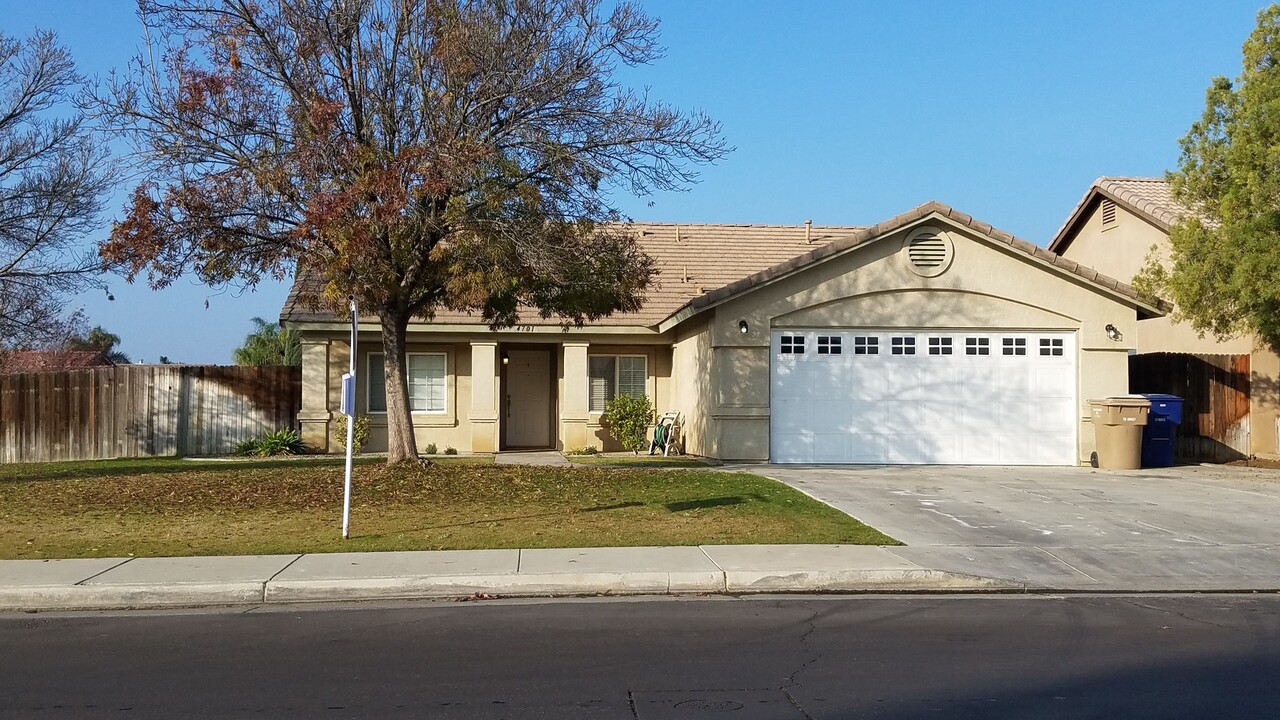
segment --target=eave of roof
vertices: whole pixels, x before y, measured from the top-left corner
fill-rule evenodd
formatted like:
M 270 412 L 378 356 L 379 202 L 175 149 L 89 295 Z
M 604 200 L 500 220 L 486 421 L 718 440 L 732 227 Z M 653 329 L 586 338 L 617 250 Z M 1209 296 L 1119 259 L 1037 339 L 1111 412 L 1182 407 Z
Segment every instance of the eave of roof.
M 978 220 L 937 201 L 929 201 L 905 213 L 752 275 L 696 297 L 663 321 L 657 329 L 664 332 L 687 319 L 738 296 L 769 284 L 831 257 L 887 235 L 933 216 L 943 218 L 1024 253 L 1046 265 L 1072 275 L 1133 306 L 1147 317 L 1157 317 L 1165 314 L 1169 308 L 1162 301 L 1152 304 L 1141 296 L 1133 287 Z
M 1108 199 L 1165 233 L 1170 232 L 1172 226 L 1177 220 L 1177 214 L 1157 204 L 1120 191 L 1119 184 L 1129 182 L 1164 183 L 1163 178 L 1121 177 L 1110 177 L 1104 176 L 1096 179 L 1069 215 L 1067 219 L 1055 234 L 1048 246 L 1049 251 L 1062 254 L 1077 235 L 1080 226 L 1102 197 Z

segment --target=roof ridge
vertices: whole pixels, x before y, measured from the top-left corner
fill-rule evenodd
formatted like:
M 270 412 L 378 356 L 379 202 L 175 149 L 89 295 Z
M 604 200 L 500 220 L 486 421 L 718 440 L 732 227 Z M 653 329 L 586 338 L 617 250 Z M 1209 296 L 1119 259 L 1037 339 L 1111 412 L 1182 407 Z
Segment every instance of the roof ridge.
M 805 223 L 793 224 L 738 223 L 681 222 L 675 221 L 632 221 L 623 224 L 657 226 L 707 227 L 758 228 L 801 229 L 805 227 Z M 811 227 L 818 229 L 839 229 L 858 230 L 869 226 L 866 225 L 828 225 L 814 223 Z

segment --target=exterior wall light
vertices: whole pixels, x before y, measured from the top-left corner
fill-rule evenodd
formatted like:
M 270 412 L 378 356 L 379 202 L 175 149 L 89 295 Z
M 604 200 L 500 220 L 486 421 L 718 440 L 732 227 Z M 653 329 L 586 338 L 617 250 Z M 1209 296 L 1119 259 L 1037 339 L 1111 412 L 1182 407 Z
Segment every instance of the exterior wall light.
M 1123 339 L 1123 334 L 1112 324 L 1107 324 L 1104 329 L 1108 338 L 1114 341 L 1119 341 Z
M 505 366 L 509 364 L 510 360 L 508 353 L 504 350 L 501 355 L 501 364 Z
M 740 333 L 745 334 L 749 332 L 749 327 L 747 321 L 744 319 L 739 321 L 738 326 Z

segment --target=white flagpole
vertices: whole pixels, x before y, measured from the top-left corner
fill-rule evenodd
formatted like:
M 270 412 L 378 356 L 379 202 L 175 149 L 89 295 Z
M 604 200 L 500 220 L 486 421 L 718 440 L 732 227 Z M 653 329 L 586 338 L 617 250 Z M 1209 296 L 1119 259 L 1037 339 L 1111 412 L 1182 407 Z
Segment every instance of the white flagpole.
M 347 416 L 346 449 L 344 491 L 342 529 L 342 538 L 349 539 L 350 508 L 352 483 L 354 428 L 356 419 L 355 410 L 355 400 L 353 396 L 350 400 L 349 414 Z M 358 318 L 357 304 L 354 296 L 350 296 L 351 328 L 350 357 L 349 372 L 352 379 L 351 387 L 359 387 L 356 381 Z

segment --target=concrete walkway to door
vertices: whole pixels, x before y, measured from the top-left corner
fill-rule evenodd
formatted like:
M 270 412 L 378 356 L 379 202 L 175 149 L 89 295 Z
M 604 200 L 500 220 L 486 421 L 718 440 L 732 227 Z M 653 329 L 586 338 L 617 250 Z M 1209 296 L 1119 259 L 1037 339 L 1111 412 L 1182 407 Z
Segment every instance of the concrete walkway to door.
M 541 451 L 503 451 L 495 454 L 495 465 L 518 465 L 552 467 L 571 467 L 571 463 L 557 451 L 551 450 Z
M 1280 586 L 1280 471 L 1232 466 L 1192 466 L 1136 471 L 1103 471 L 1085 468 L 902 466 L 891 467 L 770 465 L 741 467 L 781 481 L 850 514 L 908 545 L 892 552 L 908 560 L 949 571 L 1020 580 L 1032 586 L 1087 590 L 1119 587 L 1152 590 L 1193 587 L 1206 590 Z

